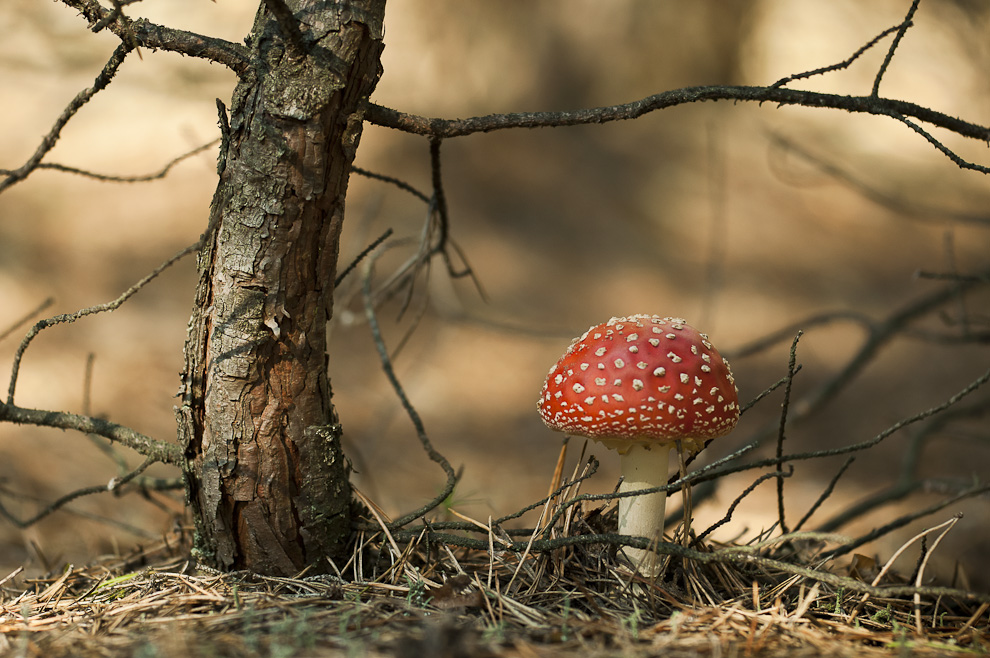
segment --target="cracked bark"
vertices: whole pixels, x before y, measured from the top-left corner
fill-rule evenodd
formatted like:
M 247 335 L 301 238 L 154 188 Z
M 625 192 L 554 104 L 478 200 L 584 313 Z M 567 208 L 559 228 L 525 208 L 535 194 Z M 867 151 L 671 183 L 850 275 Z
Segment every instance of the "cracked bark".
M 242 569 L 273 575 L 291 575 L 310 565 L 325 571 L 327 558 L 341 557 L 350 533 L 350 490 L 327 373 L 326 322 L 332 315 L 333 288 L 348 176 L 361 133 L 360 103 L 370 95 L 379 77 L 384 0 L 337 2 L 298 0 L 287 3 L 305 36 L 306 52 L 290 47 L 263 2 L 248 42 L 252 65 L 235 88 L 209 225 L 199 259 L 200 278 L 186 343 L 181 405 L 177 409 L 180 439 L 187 455 L 188 501 L 196 522 L 196 556 L 206 564 L 223 570 Z

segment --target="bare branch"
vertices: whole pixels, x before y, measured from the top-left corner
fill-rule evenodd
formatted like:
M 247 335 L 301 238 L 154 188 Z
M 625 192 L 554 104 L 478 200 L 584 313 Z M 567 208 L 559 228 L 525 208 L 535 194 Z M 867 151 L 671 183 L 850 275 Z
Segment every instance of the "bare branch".
M 955 153 L 923 128 L 898 112 L 892 111 L 887 115 L 904 124 L 923 137 L 933 146 L 955 164 L 961 168 L 975 171 L 986 174 L 990 172 L 990 167 L 985 166 L 972 163 L 964 159 Z
M 790 477 L 793 473 L 793 466 L 787 472 L 781 470 L 765 473 L 760 476 L 749 486 L 739 494 L 729 506 L 726 513 L 722 518 L 711 525 L 693 540 L 692 544 L 697 545 L 717 529 L 730 521 L 735 510 L 742 501 L 747 497 L 761 484 L 768 479 L 775 478 L 779 481 L 785 478 Z M 783 518 L 782 512 L 780 517 Z
M 700 478 L 695 477 L 700 471 L 689 475 L 686 479 L 692 482 L 720 477 L 726 474 L 746 470 L 757 467 L 771 467 L 786 462 L 849 454 L 865 450 L 878 444 L 891 435 L 908 426 L 936 415 L 955 405 L 990 381 L 990 369 L 984 374 L 942 403 L 896 422 L 870 439 L 836 448 L 784 455 L 780 459 L 774 458 L 764 459 L 744 466 L 721 469 L 714 473 Z M 720 460 L 721 463 L 727 460 Z
M 928 507 L 900 517 L 855 539 L 849 543 L 837 548 L 829 553 L 828 558 L 834 558 L 846 554 L 857 548 L 904 526 L 917 519 L 927 516 L 943 509 L 951 504 L 967 498 L 990 493 L 990 485 L 975 485 Z
M 918 8 L 920 0 L 913 0 L 913 1 L 891 44 L 887 54 L 875 78 L 874 84 L 872 89 L 871 96 L 878 97 L 879 93 L 879 89 L 883 76 L 891 63 L 896 50 L 907 31 L 912 25 L 912 19 Z
M 659 542 L 613 534 L 567 536 L 549 539 L 527 540 L 501 543 L 500 548 L 512 552 L 548 552 L 567 547 L 599 545 L 618 546 L 629 546 L 702 563 L 722 563 L 747 564 L 801 576 L 810 580 L 826 583 L 852 592 L 867 593 L 875 597 L 887 597 L 912 596 L 916 594 L 933 597 L 944 596 L 967 601 L 990 602 L 990 594 L 972 592 L 953 588 L 925 586 L 921 587 L 896 585 L 874 586 L 857 579 L 765 557 L 752 550 L 743 550 L 749 547 L 733 547 L 712 551 L 697 550 L 668 542 Z M 398 541 L 415 540 L 425 529 L 430 541 L 485 551 L 490 549 L 487 538 L 474 538 L 451 534 L 433 532 L 428 528 L 412 528 L 392 531 L 393 538 Z M 814 533 L 801 533 L 797 536 L 791 535 L 784 539 L 800 539 L 801 535 L 812 538 Z
M 404 181 L 400 179 L 370 171 L 353 165 L 351 172 L 374 180 L 378 180 L 395 186 L 413 195 L 425 203 L 430 204 L 430 197 Z
M 335 277 L 334 288 L 338 287 L 350 272 L 365 258 L 393 234 L 393 229 L 389 228 L 380 236 L 376 239 L 357 255 L 349 265 Z
M 799 330 L 793 340 L 790 350 L 788 366 L 788 373 L 784 390 L 784 399 L 782 403 L 776 443 L 776 456 L 778 460 L 782 459 L 787 417 L 789 409 L 794 376 L 796 372 L 796 357 L 797 347 L 803 332 Z M 777 479 L 778 521 L 782 533 L 787 535 L 788 529 L 785 520 L 784 491 L 783 477 Z M 778 463 L 783 466 L 785 462 L 781 461 Z
M 133 471 L 111 481 L 110 485 L 99 485 L 81 488 L 64 495 L 49 504 L 32 516 L 22 520 L 11 513 L 0 501 L 0 515 L 18 528 L 23 529 L 28 527 L 65 506 L 67 504 L 81 497 L 91 495 L 116 491 L 118 487 L 133 479 L 158 460 L 149 457 Z
M 426 432 L 420 416 L 408 399 L 392 367 L 390 358 L 382 337 L 376 314 L 370 285 L 371 273 L 370 268 L 363 281 L 363 293 L 365 313 L 374 342 L 380 358 L 382 368 L 407 414 L 414 425 L 417 435 L 429 458 L 440 466 L 447 476 L 447 481 L 442 491 L 431 501 L 419 509 L 405 515 L 386 525 L 389 529 L 398 528 L 420 518 L 439 505 L 452 493 L 457 481 L 457 475 L 447 459 L 434 448 Z
M 855 457 L 849 456 L 846 460 L 824 490 L 817 500 L 812 505 L 796 525 L 794 529 L 795 532 L 799 531 L 815 512 L 833 492 L 836 484 L 849 467 L 855 461 Z
M 28 322 L 33 317 L 39 314 L 54 303 L 54 297 L 50 297 L 45 300 L 37 307 L 21 318 L 17 320 L 10 326 L 6 329 L 0 332 L 0 341 L 1 341 L 10 335 L 20 327 Z
M 182 250 L 163 263 L 116 299 L 110 302 L 86 308 L 71 314 L 64 314 L 42 320 L 35 324 L 25 336 L 17 350 L 14 357 L 8 392 L 7 405 L 13 405 L 20 365 L 24 353 L 37 334 L 47 328 L 57 324 L 74 322 L 83 317 L 103 312 L 112 311 L 119 307 L 142 288 L 173 264 L 185 256 L 199 249 L 199 242 Z
M 369 103 L 365 117 L 372 124 L 418 135 L 448 138 L 514 128 L 537 128 L 582 125 L 634 119 L 652 112 L 694 102 L 726 100 L 837 109 L 853 113 L 862 113 L 882 116 L 903 115 L 949 130 L 962 136 L 983 141 L 990 141 L 990 128 L 965 121 L 910 102 L 869 96 L 848 96 L 782 88 L 751 86 L 699 86 L 666 91 L 626 104 L 561 112 L 539 112 L 495 114 L 464 119 L 429 118 L 406 113 Z
M 869 185 L 838 165 L 812 153 L 780 133 L 770 132 L 770 138 L 773 145 L 789 153 L 794 153 L 826 175 L 850 187 L 866 199 L 899 214 L 915 219 L 942 222 L 946 220 L 967 224 L 986 226 L 990 225 L 990 214 L 964 212 L 928 205 L 918 199 L 908 199 L 902 194 L 891 194 Z
M 810 78 L 819 75 L 839 70 L 843 70 L 847 68 L 861 56 L 885 37 L 890 34 L 901 29 L 903 25 L 899 24 L 886 29 L 872 39 L 856 51 L 848 58 L 838 63 L 813 70 L 789 76 L 775 82 L 771 87 L 776 88 L 781 87 L 793 81 Z
M 153 23 L 144 19 L 129 21 L 120 16 L 112 17 L 113 10 L 106 9 L 96 0 L 62 0 L 63 3 L 79 11 L 90 24 L 91 29 L 102 28 L 103 24 L 126 44 L 132 40 L 141 46 L 154 50 L 159 49 L 208 60 L 224 65 L 240 76 L 247 74 L 250 69 L 249 51 L 245 46 L 225 40 L 167 27 Z
M 202 152 L 217 144 L 221 140 L 217 139 L 202 145 L 176 157 L 155 173 L 131 176 L 122 176 L 103 174 L 65 165 L 54 163 L 38 163 L 35 169 L 46 169 L 83 176 L 89 178 L 107 182 L 131 183 L 140 182 L 148 182 L 163 179 L 177 164 Z M 0 174 L 8 175 L 14 171 L 0 169 Z
M 96 78 L 92 87 L 83 90 L 73 99 L 58 118 L 50 131 L 43 139 L 40 145 L 26 163 L 16 170 L 5 171 L 6 177 L 0 181 L 0 193 L 24 179 L 36 169 L 43 158 L 55 145 L 60 136 L 62 129 L 81 107 L 87 103 L 95 94 L 107 87 L 117 72 L 132 47 L 122 43 L 114 52 L 100 73 Z
M 185 461 L 183 453 L 178 445 L 158 441 L 127 427 L 103 419 L 64 412 L 17 407 L 12 404 L 0 404 L 0 422 L 9 422 L 17 424 L 26 424 L 96 434 L 117 442 L 145 456 L 160 462 L 181 466 Z

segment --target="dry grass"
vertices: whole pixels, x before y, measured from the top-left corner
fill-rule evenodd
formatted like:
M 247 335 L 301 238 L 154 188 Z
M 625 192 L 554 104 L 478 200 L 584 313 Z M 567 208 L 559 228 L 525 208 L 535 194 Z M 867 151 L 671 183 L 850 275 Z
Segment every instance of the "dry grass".
M 427 524 L 419 532 L 389 530 L 379 511 L 368 514 L 368 524 L 357 534 L 351 559 L 328 574 L 278 578 L 208 572 L 189 561 L 185 532 L 154 546 L 46 577 L 21 581 L 17 571 L 4 579 L 0 596 L 0 653 L 17 656 L 277 656 L 395 655 L 400 656 L 721 656 L 834 656 L 982 654 L 990 650 L 989 596 L 935 588 L 911 589 L 894 572 L 859 556 L 844 568 L 820 559 L 831 544 L 816 536 L 730 546 L 708 543 L 683 549 L 679 535 L 659 546 L 664 566 L 654 583 L 632 575 L 616 557 L 614 535 L 600 534 L 615 522 L 612 502 L 571 505 L 580 483 L 565 483 L 544 507 L 542 518 L 553 520 L 527 537 L 462 516 L 464 527 L 473 526 L 478 532 L 429 530 L 451 522 Z M 464 547 L 480 540 L 490 548 Z

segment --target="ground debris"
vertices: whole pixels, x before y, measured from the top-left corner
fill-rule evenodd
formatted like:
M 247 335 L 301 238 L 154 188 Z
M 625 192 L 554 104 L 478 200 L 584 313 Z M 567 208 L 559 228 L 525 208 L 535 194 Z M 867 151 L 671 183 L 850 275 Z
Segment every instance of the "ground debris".
M 36 579 L 7 578 L 0 588 L 0 654 L 51 658 L 126 655 L 186 658 L 205 656 L 436 656 L 443 658 L 502 656 L 827 656 L 938 655 L 948 651 L 986 653 L 990 648 L 986 603 L 941 597 L 916 604 L 912 597 L 868 597 L 758 563 L 724 561 L 696 562 L 670 556 L 657 583 L 648 583 L 620 567 L 603 547 L 575 545 L 567 550 L 523 555 L 509 551 L 486 551 L 412 541 L 396 555 L 388 539 L 380 535 L 357 542 L 354 557 L 340 574 L 273 578 L 244 573 L 221 574 L 197 569 L 182 550 L 168 543 Z M 794 544 L 787 549 L 810 563 L 814 551 Z M 703 550 L 716 553 L 727 548 L 712 543 Z M 390 559 L 386 568 L 369 566 L 373 555 L 376 565 Z M 355 571 L 362 555 L 367 562 Z

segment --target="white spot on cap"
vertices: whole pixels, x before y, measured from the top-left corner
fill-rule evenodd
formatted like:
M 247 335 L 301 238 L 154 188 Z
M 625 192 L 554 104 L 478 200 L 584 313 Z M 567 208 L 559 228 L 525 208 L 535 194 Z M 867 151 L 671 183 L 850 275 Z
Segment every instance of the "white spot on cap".
M 561 374 L 557 374 L 555 378 L 554 377 L 554 381 L 556 385 L 560 385 L 563 381 L 563 377 Z
M 620 379 L 615 379 L 613 383 L 614 386 L 622 386 L 622 380 Z
M 711 367 L 706 364 L 702 364 L 701 366 L 701 370 L 706 373 L 711 372 Z
M 575 383 L 572 388 L 575 393 L 579 394 L 585 391 L 585 387 L 583 386 L 579 383 Z
M 661 377 L 665 376 L 666 373 L 665 368 L 661 367 L 657 367 L 652 373 L 656 376 Z
M 659 339 L 654 338 L 650 338 L 648 342 L 654 347 L 658 347 L 660 342 Z
M 584 400 L 586 404 L 591 405 L 594 403 L 595 399 L 593 396 L 592 396 L 585 398 L 585 400 Z
M 621 358 L 617 358 L 616 360 L 615 358 L 614 364 L 616 368 L 620 368 L 624 367 L 625 363 L 624 362 Z
M 604 347 L 600 347 L 595 351 L 595 355 L 600 357 L 605 355 L 606 351 L 608 350 Z
M 695 386 L 700 386 L 702 385 L 702 381 L 700 377 L 696 376 L 694 380 Z
M 676 335 L 672 333 L 668 333 L 665 337 L 669 339 L 675 339 L 676 337 Z
M 680 381 L 685 384 L 689 382 L 689 377 L 687 373 L 680 373 Z
M 681 357 L 677 356 L 676 354 L 672 352 L 668 352 L 667 356 L 670 358 L 673 363 L 679 363 L 682 361 Z
M 580 370 L 583 371 L 585 371 L 589 368 L 589 364 L 587 363 L 582 363 L 580 366 Z
M 630 333 L 626 338 L 627 342 L 632 342 L 638 339 L 638 334 L 634 333 Z
M 633 379 L 632 385 L 634 390 L 638 391 L 643 389 L 644 385 L 642 381 L 638 379 Z
M 648 364 L 645 362 L 640 362 L 636 363 L 638 369 L 644 370 L 648 368 Z
M 595 384 L 598 386 L 605 386 L 607 382 L 605 378 L 600 377 L 595 379 Z
M 613 394 L 612 397 L 616 402 L 624 402 L 624 398 L 619 394 Z
M 671 390 L 671 386 L 667 385 L 658 388 L 658 391 L 662 394 L 670 393 L 668 392 Z
M 698 350 L 696 345 L 692 344 L 691 347 L 691 352 L 696 355 L 698 354 Z
M 631 345 L 628 349 L 630 353 L 638 353 L 639 349 L 637 345 Z

